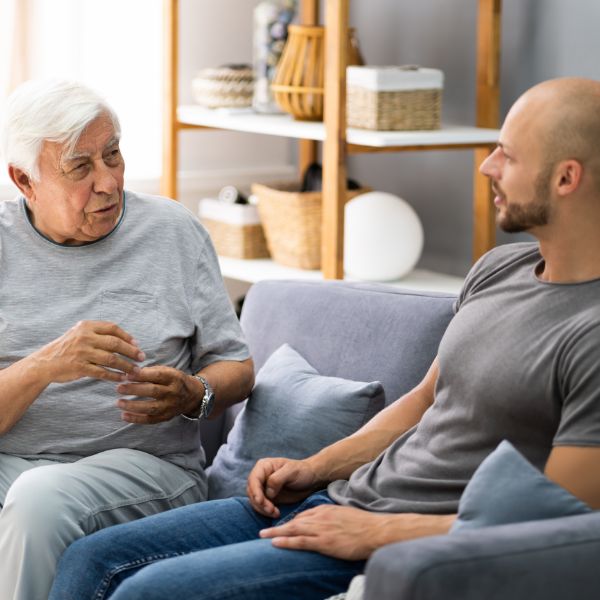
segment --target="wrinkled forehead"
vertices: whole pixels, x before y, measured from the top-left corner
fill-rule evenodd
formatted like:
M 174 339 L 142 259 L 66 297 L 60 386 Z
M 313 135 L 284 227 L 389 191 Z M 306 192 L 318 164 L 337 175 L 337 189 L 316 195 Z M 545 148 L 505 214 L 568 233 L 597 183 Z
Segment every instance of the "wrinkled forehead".
M 77 139 L 73 141 L 59 142 L 44 140 L 40 154 L 40 163 L 45 162 L 58 169 L 67 162 L 96 155 L 101 155 L 104 151 L 119 144 L 120 136 L 109 117 L 101 114 L 88 125 Z
M 76 141 L 74 145 L 66 143 L 59 145 L 59 151 L 62 161 L 68 161 L 84 157 L 88 157 L 99 154 L 119 143 L 120 136 L 116 131 L 111 119 L 108 117 L 100 116 L 89 124 Z

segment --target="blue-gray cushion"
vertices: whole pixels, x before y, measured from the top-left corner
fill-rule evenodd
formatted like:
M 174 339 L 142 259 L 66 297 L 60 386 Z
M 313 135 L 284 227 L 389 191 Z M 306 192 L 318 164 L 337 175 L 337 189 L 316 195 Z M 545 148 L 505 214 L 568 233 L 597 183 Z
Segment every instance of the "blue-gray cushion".
M 245 494 L 247 476 L 257 460 L 269 456 L 280 456 L 299 459 L 313 454 L 322 448 L 356 431 L 385 405 L 384 391 L 380 382 L 360 382 L 334 377 L 322 376 L 288 344 L 284 344 L 271 355 L 257 374 L 255 386 L 244 408 L 238 416 L 225 444 L 220 448 L 208 473 L 210 500 Z
M 518 452 L 508 441 L 504 440 L 480 465 L 467 485 L 459 502 L 458 517 L 450 532 L 488 526 L 569 516 L 591 512 L 590 507 L 563 488 L 551 481 Z

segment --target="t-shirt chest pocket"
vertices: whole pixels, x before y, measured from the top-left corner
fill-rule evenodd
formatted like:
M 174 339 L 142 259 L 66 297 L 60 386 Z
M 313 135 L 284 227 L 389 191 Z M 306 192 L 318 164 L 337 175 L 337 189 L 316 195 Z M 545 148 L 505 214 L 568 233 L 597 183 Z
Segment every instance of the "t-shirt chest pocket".
M 102 292 L 100 315 L 102 320 L 113 322 L 135 338 L 142 350 L 148 354 L 151 350 L 155 350 L 159 344 L 158 325 L 158 313 L 157 300 L 154 294 L 135 290 L 126 289 L 124 290 L 106 290 Z

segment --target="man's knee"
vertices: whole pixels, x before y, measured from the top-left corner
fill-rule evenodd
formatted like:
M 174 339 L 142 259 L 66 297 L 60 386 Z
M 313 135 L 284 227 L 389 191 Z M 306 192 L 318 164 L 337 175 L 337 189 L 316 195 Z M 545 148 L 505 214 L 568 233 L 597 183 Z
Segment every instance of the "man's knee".
M 68 534 L 68 529 L 75 533 L 81 529 L 81 519 L 85 518 L 85 514 L 81 514 L 82 507 L 71 497 L 65 477 L 60 473 L 60 466 L 53 465 L 35 468 L 22 473 L 9 488 L 1 515 L 5 526 L 17 531 L 26 531 L 28 536 L 43 535 L 54 532 Z

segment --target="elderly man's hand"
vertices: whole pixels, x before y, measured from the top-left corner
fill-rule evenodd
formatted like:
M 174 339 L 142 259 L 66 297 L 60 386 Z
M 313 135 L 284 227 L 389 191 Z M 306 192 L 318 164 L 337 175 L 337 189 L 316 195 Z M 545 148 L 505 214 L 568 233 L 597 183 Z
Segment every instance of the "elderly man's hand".
M 126 374 L 134 373 L 138 368 L 134 362 L 144 360 L 145 356 L 131 335 L 113 323 L 102 321 L 80 321 L 61 336 L 43 347 L 34 354 L 40 369 L 50 382 L 61 383 L 77 380 L 86 377 L 118 382 L 124 380 Z
M 138 396 L 140 400 L 127 400 L 122 398 L 118 400 L 117 405 L 123 412 L 122 419 L 131 423 L 146 424 L 153 424 L 169 420 L 178 415 L 190 413 L 197 407 L 199 398 L 195 380 L 188 375 L 177 369 L 163 366 L 144 367 L 128 378 L 132 381 L 121 383 L 117 388 L 118 394 Z

